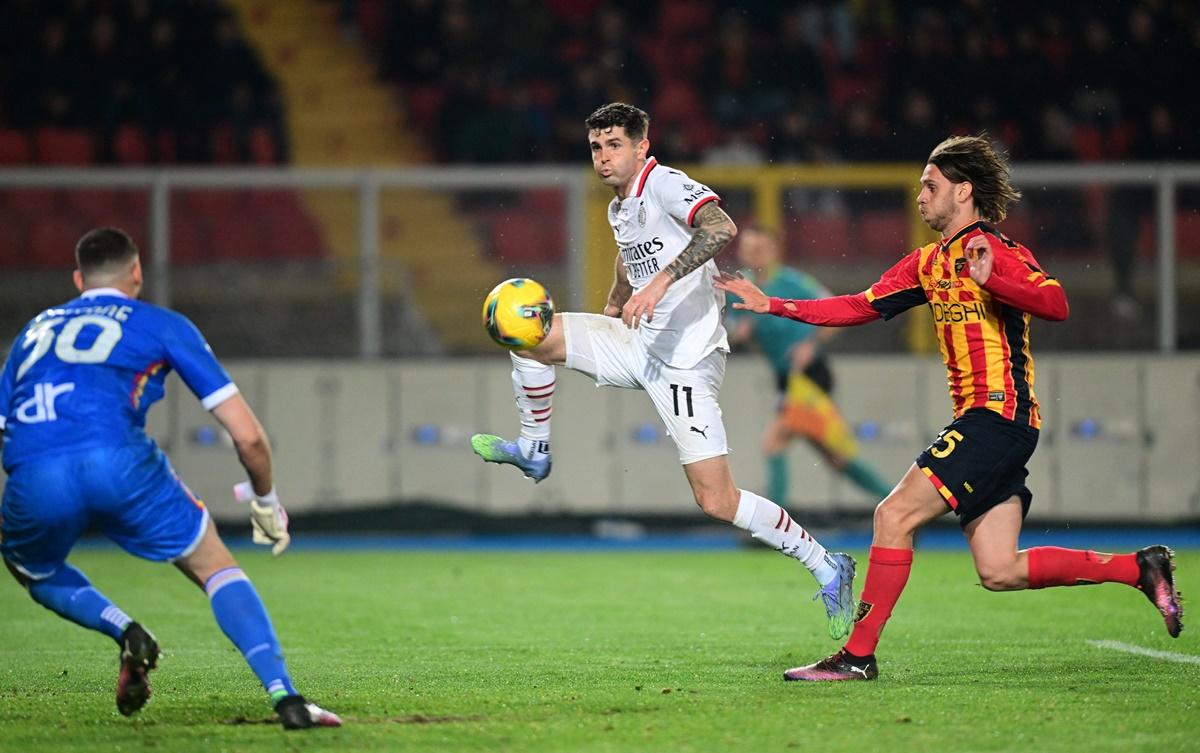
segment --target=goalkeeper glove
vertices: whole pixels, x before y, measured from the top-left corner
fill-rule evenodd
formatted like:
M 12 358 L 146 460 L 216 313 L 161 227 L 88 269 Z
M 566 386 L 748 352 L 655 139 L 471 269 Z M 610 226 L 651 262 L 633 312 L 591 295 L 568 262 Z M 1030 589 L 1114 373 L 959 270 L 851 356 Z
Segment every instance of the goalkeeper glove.
M 240 502 L 248 502 L 250 506 L 250 514 L 252 526 L 252 539 L 255 544 L 271 545 L 273 555 L 279 556 L 290 544 L 290 535 L 288 531 L 288 515 L 280 503 L 274 488 L 265 495 L 256 495 L 250 482 L 242 482 L 234 486 L 235 499 Z

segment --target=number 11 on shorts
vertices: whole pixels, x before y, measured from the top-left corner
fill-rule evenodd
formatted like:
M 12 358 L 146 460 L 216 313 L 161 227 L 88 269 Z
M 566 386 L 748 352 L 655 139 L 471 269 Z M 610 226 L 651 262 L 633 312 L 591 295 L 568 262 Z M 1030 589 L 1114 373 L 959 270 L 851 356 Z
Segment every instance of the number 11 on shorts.
M 687 417 L 694 417 L 692 398 L 693 387 L 689 386 L 682 386 L 675 384 L 670 384 L 673 400 L 674 412 L 676 416 L 680 416 L 679 394 L 681 390 L 684 393 L 687 411 Z

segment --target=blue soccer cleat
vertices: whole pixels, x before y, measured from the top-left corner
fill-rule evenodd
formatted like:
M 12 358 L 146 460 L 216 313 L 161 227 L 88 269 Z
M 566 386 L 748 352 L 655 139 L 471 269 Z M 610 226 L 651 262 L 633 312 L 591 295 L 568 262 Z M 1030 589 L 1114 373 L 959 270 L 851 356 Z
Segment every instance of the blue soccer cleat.
M 844 553 L 828 553 L 827 558 L 837 571 L 834 579 L 824 586 L 814 595 L 813 599 L 821 599 L 826 610 L 828 631 L 831 638 L 838 640 L 849 634 L 855 608 L 853 593 L 853 585 L 856 569 L 856 563 L 853 557 Z
M 487 434 L 477 434 L 472 436 L 471 443 L 474 452 L 487 462 L 515 465 L 529 478 L 538 483 L 549 475 L 551 468 L 551 453 L 540 454 L 539 458 L 533 459 L 525 458 L 516 441 L 507 441 L 498 436 Z

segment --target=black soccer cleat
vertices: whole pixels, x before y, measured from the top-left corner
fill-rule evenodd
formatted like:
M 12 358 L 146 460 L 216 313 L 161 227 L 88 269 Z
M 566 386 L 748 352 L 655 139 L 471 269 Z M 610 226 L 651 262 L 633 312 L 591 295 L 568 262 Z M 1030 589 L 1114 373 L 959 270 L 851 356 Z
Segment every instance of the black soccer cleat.
M 284 729 L 289 730 L 306 729 L 316 727 L 340 727 L 342 723 L 340 718 L 335 714 L 307 701 L 302 695 L 291 695 L 285 697 L 275 704 L 275 708 Z
M 1182 595 L 1176 590 L 1173 579 L 1174 563 L 1174 551 L 1163 545 L 1151 545 L 1140 550 L 1135 554 L 1140 571 L 1137 588 L 1142 591 L 1163 617 L 1169 636 L 1178 637 L 1183 628 L 1183 616 Z
M 126 629 L 122 637 L 121 663 L 119 672 L 116 697 L 117 708 L 122 715 L 129 716 L 141 709 L 149 699 L 151 692 L 148 672 L 156 667 L 159 651 L 158 645 L 153 635 L 137 622 L 132 622 Z
M 878 677 L 878 666 L 875 656 L 858 657 L 850 655 L 843 648 L 836 653 L 816 663 L 787 670 L 784 674 L 785 681 L 834 681 L 873 680 Z

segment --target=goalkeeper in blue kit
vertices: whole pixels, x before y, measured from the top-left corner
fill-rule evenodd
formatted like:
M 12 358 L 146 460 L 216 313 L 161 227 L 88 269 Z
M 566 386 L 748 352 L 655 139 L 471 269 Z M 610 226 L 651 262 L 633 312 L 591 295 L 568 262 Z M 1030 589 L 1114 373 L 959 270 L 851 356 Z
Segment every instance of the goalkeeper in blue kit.
M 274 489 L 271 446 L 258 420 L 195 326 L 181 314 L 137 300 L 143 281 L 138 248 L 122 230 L 106 228 L 89 231 L 76 245 L 74 280 L 81 296 L 37 315 L 17 337 L 0 376 L 0 430 L 3 434 L 3 465 L 8 477 L 0 510 L 1 549 L 6 566 L 35 601 L 68 620 L 113 638 L 122 649 L 116 696 L 118 711 L 127 716 L 142 708 L 150 696 L 149 670 L 154 669 L 160 652 L 154 636 L 96 589 L 82 572 L 67 562 L 68 554 L 85 529 L 93 525 L 129 553 L 149 560 L 171 562 L 205 591 L 218 625 L 243 655 L 265 688 L 286 729 L 341 725 L 337 716 L 304 699 L 294 688 L 270 619 L 255 589 L 219 537 L 206 508 L 178 478 L 164 454 L 144 431 L 147 410 L 163 396 L 165 378 L 172 368 L 229 433 L 249 479 L 249 500 L 255 543 L 271 544 L 277 556 L 288 546 L 287 517 Z

